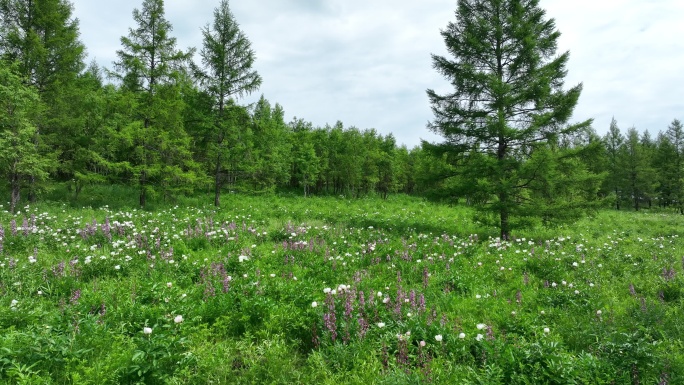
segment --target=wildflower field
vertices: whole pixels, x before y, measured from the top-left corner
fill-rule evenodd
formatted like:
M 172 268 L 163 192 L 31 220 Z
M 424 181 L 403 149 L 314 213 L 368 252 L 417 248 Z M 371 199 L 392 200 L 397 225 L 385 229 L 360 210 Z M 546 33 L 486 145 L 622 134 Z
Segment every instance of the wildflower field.
M 12 215 L 0 208 L 0 383 L 38 384 L 471 384 L 684 384 L 684 238 L 684 216 L 665 213 L 633 213 L 606 211 L 568 227 L 521 229 L 510 242 L 494 238 L 496 230 L 476 222 L 468 208 L 440 205 L 402 196 L 379 199 L 249 197 L 235 194 L 225 197 L 222 208 L 177 205 L 146 211 L 110 207 L 78 208 L 58 202 L 27 207 Z

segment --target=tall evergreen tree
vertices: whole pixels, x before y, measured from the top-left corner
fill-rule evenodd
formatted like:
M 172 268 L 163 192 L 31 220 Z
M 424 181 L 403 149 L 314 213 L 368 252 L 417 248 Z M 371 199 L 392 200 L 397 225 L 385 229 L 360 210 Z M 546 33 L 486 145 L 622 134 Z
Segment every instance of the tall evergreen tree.
M 217 151 L 214 152 L 214 183 L 215 197 L 214 202 L 215 206 L 220 206 L 220 193 L 223 182 L 222 158 L 227 157 L 226 152 L 233 146 L 226 143 L 230 135 L 225 129 L 240 129 L 240 127 L 231 126 L 223 123 L 226 118 L 226 108 L 231 98 L 247 95 L 257 90 L 261 84 L 262 79 L 252 67 L 255 60 L 255 54 L 248 39 L 240 29 L 238 24 L 230 10 L 228 0 L 222 0 L 214 12 L 213 24 L 205 26 L 202 30 L 203 38 L 203 46 L 199 53 L 202 59 L 202 68 L 197 71 L 202 84 L 206 90 L 215 100 L 215 123 L 212 130 L 209 134 L 213 139 Z
M 603 139 L 606 150 L 607 170 L 607 175 L 604 181 L 604 190 L 613 195 L 615 200 L 615 207 L 619 211 L 626 192 L 624 187 L 626 178 L 624 166 L 624 157 L 622 153 L 624 141 L 625 139 L 620 130 L 614 117 L 610 125 L 609 130 L 606 134 Z
M 654 181 L 652 177 L 653 173 L 648 155 L 647 149 L 640 139 L 640 136 L 636 128 L 632 127 L 628 131 L 622 146 L 623 165 L 625 174 L 625 185 L 626 195 L 630 198 L 633 208 L 638 212 L 642 207 L 642 203 L 648 199 L 648 195 L 652 190 L 654 186 Z
M 71 108 L 71 103 L 75 103 L 73 96 L 80 93 L 78 78 L 84 67 L 85 48 L 79 39 L 78 20 L 73 17 L 73 6 L 68 0 L 0 0 L 0 58 L 17 65 L 17 71 L 25 83 L 36 90 L 44 107 L 40 116 L 36 116 L 34 122 L 36 128 L 33 141 L 35 146 L 45 146 L 39 152 L 49 148 L 53 156 L 59 155 L 60 163 L 72 161 L 69 157 L 73 153 L 68 147 L 71 141 L 63 139 L 73 137 L 80 110 L 76 108 Z M 36 178 L 30 177 L 29 200 L 35 199 Z M 72 173 L 64 176 L 68 178 L 74 177 Z
M 183 83 L 188 81 L 186 74 L 186 67 L 192 52 L 182 52 L 176 48 L 176 39 L 170 36 L 172 25 L 165 17 L 164 4 L 163 0 L 143 0 L 142 9 L 135 9 L 132 16 L 138 27 L 129 29 L 129 35 L 121 38 L 122 49 L 116 52 L 119 60 L 115 63 L 115 71 L 113 75 L 121 81 L 123 92 L 129 94 L 135 105 L 131 122 L 121 133 L 129 144 L 129 170 L 139 189 L 139 205 L 145 207 L 148 194 L 160 191 L 168 195 L 173 191 L 191 188 L 196 182 L 196 165 L 192 161 L 189 137 L 184 129 L 183 116 L 184 105 L 181 93 Z
M 475 170 L 481 177 L 478 183 L 470 179 L 464 189 L 474 187 L 489 197 L 484 209 L 497 215 L 501 238 L 509 238 L 511 229 L 511 217 L 518 215 L 534 215 L 532 209 L 536 203 L 528 199 L 528 190 L 533 187 L 532 181 L 540 177 L 532 170 L 523 172 L 527 162 L 539 147 L 543 148 L 554 137 L 579 131 L 589 126 L 591 121 L 567 126 L 582 89 L 581 84 L 563 91 L 568 52 L 555 56 L 559 35 L 553 19 L 547 19 L 537 0 L 458 0 L 456 21 L 449 24 L 441 33 L 452 59 L 436 55 L 432 55 L 434 68 L 449 80 L 454 88 L 453 92 L 441 95 L 431 89 L 427 91 L 436 118 L 427 127 L 447 139 L 443 144 L 425 146 L 435 152 L 454 153 L 464 173 Z
M 251 168 L 250 173 L 253 186 L 257 191 L 273 191 L 276 186 L 285 184 L 290 179 L 289 168 L 290 143 L 288 139 L 288 127 L 284 121 L 284 110 L 277 102 L 272 109 L 270 103 L 262 96 L 255 106 L 252 128 L 254 144 L 251 155 Z
M 668 128 L 665 134 L 672 147 L 671 157 L 666 162 L 665 173 L 665 179 L 669 185 L 670 191 L 670 200 L 674 202 L 681 214 L 684 214 L 684 127 L 679 119 L 674 119 Z
M 35 88 L 25 85 L 21 77 L 14 73 L 13 68 L 0 61 L 0 172 L 6 179 L 10 188 L 10 212 L 14 213 L 15 209 L 21 198 L 21 189 L 27 186 L 31 179 L 46 179 L 52 159 L 45 156 L 34 143 L 36 128 L 34 121 L 41 104 Z

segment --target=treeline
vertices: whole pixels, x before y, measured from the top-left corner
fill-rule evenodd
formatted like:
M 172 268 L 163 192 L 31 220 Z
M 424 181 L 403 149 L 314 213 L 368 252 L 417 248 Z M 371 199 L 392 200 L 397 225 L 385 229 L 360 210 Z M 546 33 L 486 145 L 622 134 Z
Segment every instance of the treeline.
M 223 191 L 255 192 L 292 191 L 302 194 L 330 194 L 357 197 L 375 193 L 384 197 L 395 192 L 426 195 L 471 203 L 491 200 L 484 190 L 466 188 L 485 182 L 459 168 L 465 158 L 454 157 L 429 144 L 410 149 L 397 144 L 393 135 L 382 135 L 373 129 L 363 130 L 338 123 L 319 128 L 300 118 L 286 123 L 282 106 L 263 97 L 251 106 L 239 105 L 239 97 L 258 91 L 262 79 L 252 68 L 256 56 L 224 1 L 215 9 L 213 21 L 202 28 L 203 42 L 200 50 L 177 50 L 170 22 L 164 17 L 164 0 L 143 0 L 141 9 L 133 12 L 134 25 L 123 38 L 112 70 L 85 64 L 86 49 L 79 39 L 78 23 L 68 0 L 0 0 L 0 172 L 9 192 L 11 211 L 23 200 L 34 201 L 49 186 L 59 183 L 68 185 L 74 200 L 90 184 L 125 184 L 137 188 L 140 205 L 144 207 L 149 197 L 172 200 L 174 196 L 212 190 L 216 206 Z M 684 141 L 681 124 L 677 120 L 654 140 L 632 128 L 623 136 L 614 121 L 608 134 L 601 139 L 591 130 L 569 137 L 556 137 L 543 151 L 538 147 L 527 172 L 533 177 L 545 172 L 544 184 L 534 190 L 560 202 L 585 199 L 587 194 L 597 194 L 616 208 L 653 206 L 674 207 L 683 212 L 682 160 Z M 476 150 L 466 157 L 471 162 L 478 162 Z M 549 215 L 559 215 L 557 206 L 549 206 Z M 550 169 L 550 157 L 558 158 Z
M 252 106 L 237 105 L 237 97 L 254 92 L 262 82 L 260 76 L 251 68 L 255 57 L 248 40 L 239 29 L 225 0 L 215 9 L 213 22 L 202 29 L 204 39 L 199 54 L 202 63 L 193 63 L 195 49 L 184 52 L 176 48 L 176 40 L 171 36 L 172 26 L 165 18 L 163 0 L 143 0 L 142 9 L 133 11 L 134 26 L 123 39 L 113 70 L 99 68 L 96 64 L 84 65 L 85 48 L 79 40 L 78 22 L 72 16 L 72 5 L 66 0 L 0 0 L 0 32 L 0 70 L 3 113 L 1 117 L 0 156 L 3 176 L 10 190 L 10 206 L 13 211 L 23 196 L 32 202 L 44 188 L 56 182 L 68 184 L 75 200 L 87 185 L 116 183 L 134 186 L 139 190 L 141 207 L 149 197 L 170 198 L 177 194 L 212 189 L 218 206 L 222 190 L 265 192 L 280 189 L 295 189 L 305 194 L 341 194 L 359 196 L 371 193 L 416 192 L 416 167 L 421 151 L 398 146 L 392 135 L 383 136 L 372 130 L 361 130 L 338 123 L 333 126 L 316 127 L 300 118 L 286 124 L 283 108 L 263 97 Z
M 628 129 L 626 133 L 621 132 L 615 119 L 613 119 L 608 132 L 603 138 L 604 154 L 601 165 L 606 174 L 603 185 L 603 193 L 608 197 L 616 209 L 629 208 L 636 210 L 646 207 L 674 208 L 684 215 L 684 127 L 678 119 L 673 120 L 665 131 L 660 130 L 654 140 L 648 131 L 641 133 L 634 127 Z

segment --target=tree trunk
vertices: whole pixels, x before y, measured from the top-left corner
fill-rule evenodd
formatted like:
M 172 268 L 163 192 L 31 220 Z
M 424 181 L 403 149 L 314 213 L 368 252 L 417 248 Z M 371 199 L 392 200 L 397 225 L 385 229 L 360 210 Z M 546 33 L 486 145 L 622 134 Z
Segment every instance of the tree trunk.
M 144 208 L 146 204 L 146 175 L 144 171 L 143 171 L 140 176 L 139 181 L 140 192 L 139 199 L 139 203 L 140 207 Z
M 508 206 L 508 199 L 506 193 L 501 193 L 499 196 L 499 202 L 502 206 L 499 211 L 500 217 L 500 236 L 502 240 L 506 240 L 510 239 L 510 233 L 509 214 L 507 204 Z
M 215 194 L 214 205 L 217 207 L 221 206 L 220 205 L 220 194 L 221 190 L 220 171 L 220 161 L 221 159 L 220 154 L 217 157 L 215 172 Z
M 17 206 L 20 200 L 20 179 L 19 174 L 13 173 L 11 177 L 11 194 L 10 209 L 10 213 L 14 214 Z

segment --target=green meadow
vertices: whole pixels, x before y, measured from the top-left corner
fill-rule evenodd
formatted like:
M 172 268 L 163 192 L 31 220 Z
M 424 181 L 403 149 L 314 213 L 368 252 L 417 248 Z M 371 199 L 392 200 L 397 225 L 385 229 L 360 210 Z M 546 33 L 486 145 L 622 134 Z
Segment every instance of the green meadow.
M 212 201 L 208 196 L 171 204 L 155 202 L 146 210 L 134 210 L 121 192 L 103 190 L 83 197 L 88 206 L 48 201 L 10 213 L 0 208 L 0 382 L 11 384 L 646 384 L 684 384 L 684 238 L 684 216 L 663 212 L 602 212 L 571 225 L 549 228 L 539 226 L 516 231 L 510 241 L 496 239 L 498 230 L 479 221 L 471 208 L 439 204 L 407 196 L 390 196 L 387 200 L 368 198 L 225 195 L 220 209 L 202 203 Z

